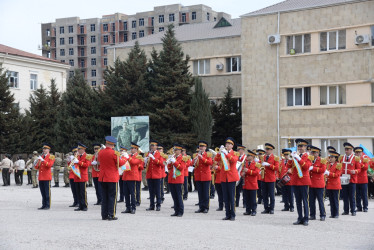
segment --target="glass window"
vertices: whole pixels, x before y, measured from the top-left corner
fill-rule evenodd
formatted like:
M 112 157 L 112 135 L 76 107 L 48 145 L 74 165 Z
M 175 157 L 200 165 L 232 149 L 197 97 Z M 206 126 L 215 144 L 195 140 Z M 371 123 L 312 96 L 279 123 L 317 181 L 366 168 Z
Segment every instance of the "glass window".
M 340 85 L 338 86 L 321 86 L 320 89 L 320 105 L 339 104 L 345 104 L 346 102 L 346 86 L 344 85 Z
M 196 12 L 192 12 L 192 20 L 196 20 L 197 19 Z
M 286 40 L 287 50 L 287 54 L 298 53 L 306 53 L 310 52 L 311 48 L 311 41 L 310 34 L 302 34 L 304 35 L 289 36 L 288 35 Z M 293 50 L 295 51 L 290 51 Z
M 60 38 L 60 45 L 64 45 L 64 38 Z
M 164 31 L 164 27 L 159 27 L 159 32 L 160 32 Z
M 181 16 L 181 22 L 184 22 L 182 23 L 187 22 L 186 17 L 186 13 L 182 13 Z
M 288 88 L 287 91 L 287 106 L 293 106 L 293 88 Z
M 116 37 L 114 33 L 112 36 L 112 43 L 115 43 L 116 39 Z
M 321 86 L 320 89 L 320 105 L 326 105 L 327 103 L 327 86 Z
M 92 81 L 91 84 L 92 87 L 96 87 L 96 81 Z
M 306 87 L 302 88 L 288 88 L 287 91 L 287 106 L 307 106 L 311 105 L 311 88 L 309 87 Z
M 84 48 L 80 48 L 80 56 L 85 56 L 85 52 Z
M 208 22 L 210 19 L 210 14 L 211 13 L 207 12 L 207 17 L 206 15 Z
M 339 85 L 338 88 L 338 92 L 339 104 L 346 104 L 346 85 Z
M 94 66 L 96 65 L 96 58 L 92 58 L 91 61 L 91 65 Z
M 73 44 L 73 40 L 74 41 L 73 37 L 69 37 L 69 44 Z
M 336 48 L 336 42 L 337 32 L 329 32 L 329 50 L 335 50 Z
M 128 28 L 127 24 L 127 21 L 125 21 L 126 22 L 123 22 L 124 29 L 126 32 Z
M 311 88 L 309 87 L 304 87 L 304 105 L 311 105 Z
M 96 54 L 96 47 L 91 47 L 91 54 Z
M 338 33 L 338 47 L 339 51 L 341 49 L 345 49 L 346 47 L 346 30 L 339 30 Z
M 96 43 L 96 36 L 91 36 L 91 43 Z
M 73 48 L 69 48 L 69 55 L 74 55 L 74 49 Z
M 103 61 L 104 66 L 107 66 L 107 58 L 104 58 Z
M 63 26 L 59 28 L 60 32 L 60 34 L 64 34 L 64 27 Z
M 140 18 L 139 21 L 139 26 L 144 26 L 144 18 Z
M 104 43 L 108 43 L 108 35 L 104 35 L 103 37 L 103 41 Z
M 320 51 L 325 51 L 341 49 L 345 49 L 346 47 L 346 30 L 337 30 L 339 31 L 321 32 L 320 35 Z
M 132 28 L 136 28 L 136 20 L 133 20 L 132 23 Z
M 175 21 L 175 17 L 174 14 L 169 14 L 169 22 L 174 22 Z
M 335 104 L 337 103 L 336 99 L 337 101 L 337 87 L 335 86 L 330 86 L 329 89 L 329 103 L 331 104 Z
M 73 33 L 73 26 L 68 26 L 68 29 L 69 33 Z
M 91 24 L 90 27 L 91 32 L 94 32 L 95 30 L 95 24 Z
M 204 59 L 202 60 L 197 60 L 193 62 L 193 74 L 197 75 L 210 74 L 210 59 Z
M 104 55 L 108 54 L 107 53 L 107 47 L 104 47 L 103 52 Z
M 108 24 L 103 24 L 103 31 L 108 31 Z
M 164 23 L 164 15 L 159 15 L 159 23 Z
M 112 30 L 113 31 L 117 30 L 115 28 L 115 23 L 113 23 L 111 24 Z
M 232 57 L 230 58 L 226 58 L 226 71 L 229 72 L 240 72 L 241 70 L 241 57 Z
M 49 36 L 50 36 L 50 29 L 46 29 L 46 35 Z
M 60 49 L 60 56 L 65 56 L 65 49 Z
M 85 37 L 80 37 L 80 45 L 84 45 L 85 43 Z
M 302 88 L 296 88 L 295 91 L 295 106 L 299 106 L 303 104 L 303 93 Z
M 374 26 L 371 26 L 371 41 L 372 39 L 371 45 L 374 46 Z
M 74 66 L 74 60 L 72 59 L 69 60 L 69 65 L 72 66 Z
M 127 42 L 128 40 L 128 34 L 126 33 L 124 33 L 124 42 Z
M 144 30 L 140 30 L 139 33 L 139 38 L 144 37 Z
M 91 70 L 91 75 L 92 77 L 96 77 L 96 70 Z
M 18 74 L 19 76 L 18 72 L 10 71 L 7 72 L 8 80 L 8 84 L 10 88 L 16 88 L 20 87 L 18 85 Z
M 80 33 L 83 34 L 85 33 L 85 26 L 84 25 L 80 25 Z
M 30 74 L 30 89 L 32 90 L 36 90 L 37 88 L 37 75 L 35 74 Z
M 81 59 L 80 64 L 81 68 L 85 68 L 85 60 L 83 59 Z
M 136 32 L 132 32 L 132 40 L 135 40 L 137 36 L 137 33 Z

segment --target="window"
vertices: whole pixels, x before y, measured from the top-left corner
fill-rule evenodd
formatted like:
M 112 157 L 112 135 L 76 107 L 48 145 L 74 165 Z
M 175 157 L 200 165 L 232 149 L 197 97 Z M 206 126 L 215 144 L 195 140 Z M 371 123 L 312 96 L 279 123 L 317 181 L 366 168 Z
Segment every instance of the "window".
M 91 77 L 96 77 L 96 70 L 91 70 Z
M 241 57 L 232 57 L 230 58 L 226 58 L 226 71 L 229 72 L 240 72 L 241 70 Z
M 193 74 L 198 75 L 206 74 L 210 74 L 210 59 L 207 59 L 203 60 L 199 60 L 193 61 Z
M 216 16 L 215 18 L 214 16 L 214 22 L 218 21 L 217 20 Z
M 128 34 L 126 33 L 124 33 L 124 42 L 127 42 L 128 40 Z
M 287 36 L 287 54 L 302 53 L 309 53 L 311 50 L 311 35 L 309 34 L 305 34 L 301 35 Z
M 337 86 L 321 86 L 320 89 L 320 105 L 343 104 L 347 103 L 346 102 L 346 90 L 345 92 L 346 86 L 344 85 L 339 85 Z
M 103 37 L 103 41 L 104 43 L 108 43 L 108 35 L 104 35 Z
M 47 58 L 51 58 L 51 54 L 50 51 L 48 51 L 46 56 Z
M 64 45 L 64 38 L 60 38 L 60 45 Z
M 192 20 L 196 20 L 197 19 L 196 12 L 192 12 Z
M 159 27 L 159 32 L 160 32 L 164 31 L 164 27 Z
M 80 33 L 83 34 L 85 33 L 85 26 L 84 25 L 80 25 Z
M 64 27 L 63 26 L 59 28 L 60 32 L 60 34 L 64 34 Z
M 91 47 L 91 54 L 96 54 L 96 47 Z
M 181 22 L 184 22 L 182 23 L 187 22 L 186 17 L 186 13 L 182 13 L 181 16 Z
M 139 33 L 139 38 L 144 37 L 144 30 L 140 30 Z
M 85 39 L 82 35 L 82 37 L 80 37 L 80 45 L 84 45 L 85 43 Z
M 85 60 L 83 59 L 81 59 L 80 64 L 81 68 L 85 68 Z
M 151 26 L 154 26 L 154 17 L 151 17 Z
M 47 40 L 46 43 L 49 48 L 51 45 L 51 44 L 50 40 Z
M 323 51 L 338 50 L 345 49 L 346 47 L 346 30 L 337 30 L 339 31 L 321 32 L 320 35 L 320 50 Z
M 371 45 L 374 46 L 374 26 L 371 26 L 371 42 L 372 40 Z
M 69 71 L 69 77 L 73 77 L 74 75 L 74 71 Z
M 92 81 L 91 84 L 92 87 L 96 87 L 96 81 Z
M 307 106 L 311 105 L 311 88 L 309 87 L 305 87 L 303 88 L 287 88 L 287 106 Z
M 74 49 L 73 48 L 69 48 L 69 55 L 74 55 Z
M 16 88 L 20 87 L 18 85 L 18 72 L 10 71 L 8 71 L 7 74 L 8 78 L 9 76 L 8 83 L 9 87 L 12 88 Z
M 332 146 L 338 151 L 336 152 L 340 152 L 344 151 L 344 147 L 343 145 L 346 141 L 347 143 L 347 139 L 321 139 L 321 156 L 323 157 L 327 157 L 328 154 L 327 149 L 328 146 Z
M 95 31 L 95 24 L 91 24 L 90 27 L 90 31 L 93 32 Z
M 60 49 L 60 56 L 65 56 L 65 49 Z
M 73 39 L 74 41 L 73 37 L 69 37 L 69 44 L 73 44 Z
M 371 100 L 373 104 L 374 102 L 374 83 L 371 83 Z
M 207 12 L 207 17 L 206 15 L 208 22 L 210 19 L 210 14 L 211 13 Z
M 80 56 L 85 56 L 85 52 L 84 48 L 80 48 Z
M 60 62 L 65 63 L 65 60 L 60 60 Z
M 116 37 L 114 33 L 112 36 L 112 43 L 115 43 L 116 39 Z
M 96 58 L 92 58 L 91 61 L 91 65 L 94 66 L 96 65 Z
M 174 22 L 175 20 L 175 15 L 173 14 L 169 14 L 169 22 Z
M 50 36 L 50 29 L 46 29 L 46 35 L 49 36 Z
M 164 23 L 164 15 L 159 15 L 159 23 Z
M 103 24 L 103 31 L 108 31 L 108 24 Z
M 30 74 L 30 89 L 32 90 L 36 90 L 37 88 L 37 75 L 35 74 Z
M 154 34 L 154 29 L 151 29 L 151 34 Z
M 127 21 L 126 21 L 124 22 L 123 23 L 124 31 L 127 31 L 128 27 L 127 25 Z
M 137 35 L 137 33 L 136 32 L 132 32 L 132 40 L 136 39 Z
M 103 61 L 104 66 L 107 66 L 107 58 L 104 58 Z
M 144 18 L 140 18 L 139 21 L 139 26 L 144 26 Z
M 69 60 L 69 65 L 72 66 L 74 66 L 74 60 L 72 59 Z
M 68 31 L 69 33 L 73 33 L 73 26 L 68 26 Z
M 107 53 L 107 47 L 104 47 L 103 50 L 103 54 L 106 55 Z
M 133 20 L 132 23 L 132 28 L 136 28 L 136 20 Z
M 117 30 L 115 28 L 115 23 L 112 23 L 111 26 L 112 31 L 113 31 Z

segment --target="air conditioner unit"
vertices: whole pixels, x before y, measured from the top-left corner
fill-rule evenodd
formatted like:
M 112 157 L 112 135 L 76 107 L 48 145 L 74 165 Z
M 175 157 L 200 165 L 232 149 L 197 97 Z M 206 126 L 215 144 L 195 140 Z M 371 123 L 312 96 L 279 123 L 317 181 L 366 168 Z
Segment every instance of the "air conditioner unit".
M 278 34 L 272 34 L 274 35 L 269 35 L 268 38 L 268 44 L 272 45 L 273 44 L 279 44 L 280 42 L 280 35 Z
M 216 65 L 216 69 L 220 71 L 223 70 L 224 65 L 221 63 L 217 64 Z
M 355 40 L 355 44 L 358 45 L 362 44 L 366 44 L 370 42 L 370 36 L 368 35 L 356 35 Z

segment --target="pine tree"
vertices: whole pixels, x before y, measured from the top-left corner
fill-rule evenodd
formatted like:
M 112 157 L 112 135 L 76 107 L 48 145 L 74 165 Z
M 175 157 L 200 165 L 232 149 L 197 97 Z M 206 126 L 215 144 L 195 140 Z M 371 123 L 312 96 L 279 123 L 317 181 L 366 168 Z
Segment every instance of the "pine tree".
M 196 141 L 203 140 L 207 141 L 209 145 L 211 144 L 212 128 L 212 117 L 210 103 L 208 96 L 202 86 L 201 78 L 195 77 L 195 90 L 192 95 L 191 106 L 191 111 L 192 131 L 196 136 Z
M 241 116 L 241 110 L 237 108 L 237 100 L 232 98 L 232 88 L 228 85 L 227 90 L 224 98 L 221 103 L 217 105 L 213 105 L 212 109 L 213 121 L 214 121 L 213 128 L 212 143 L 215 148 L 223 144 L 224 140 L 228 137 L 233 137 L 238 144 L 242 144 Z

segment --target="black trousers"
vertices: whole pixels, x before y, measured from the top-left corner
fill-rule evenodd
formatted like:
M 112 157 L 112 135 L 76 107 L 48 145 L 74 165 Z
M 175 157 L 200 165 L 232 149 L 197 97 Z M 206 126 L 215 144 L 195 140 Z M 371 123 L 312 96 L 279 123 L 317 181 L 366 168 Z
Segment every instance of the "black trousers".
M 356 211 L 356 202 L 355 198 L 356 192 L 356 184 L 354 183 L 350 183 L 347 185 L 342 185 L 342 195 L 343 201 L 344 207 L 343 205 L 344 211 L 345 213 L 349 213 L 349 211 L 352 213 Z
M 182 195 L 182 184 L 175 184 L 169 183 L 170 190 L 172 198 L 174 202 L 174 210 L 176 214 L 180 214 L 183 215 L 184 211 L 184 207 Z
M 93 180 L 96 193 L 97 201 L 99 203 L 103 202 L 102 201 L 102 191 L 101 182 L 98 181 L 98 177 L 94 177 Z
M 213 181 L 211 181 L 210 184 L 210 197 L 214 198 L 215 194 L 215 187 L 213 183 Z
M 330 203 L 330 206 L 331 216 L 336 217 L 334 216 L 339 216 L 339 202 L 340 190 L 334 190 L 328 189 L 325 191 L 327 191 Z
M 184 177 L 183 190 L 183 198 L 186 199 L 188 198 L 188 177 L 186 176 Z
M 284 185 L 282 188 L 282 195 L 284 203 L 284 208 L 288 210 L 290 209 L 294 209 L 294 195 L 293 186 L 289 185 Z
M 28 184 L 32 184 L 32 179 L 31 170 L 29 171 L 28 169 L 27 173 L 28 179 Z
M 124 192 L 125 196 L 126 208 L 132 210 L 136 210 L 136 206 L 135 191 L 135 181 L 124 181 Z
M 256 199 L 257 195 L 257 190 L 249 190 L 243 189 L 243 198 L 245 199 L 246 205 L 245 203 L 246 208 L 246 212 L 248 213 L 255 212 L 256 214 L 257 207 L 257 203 Z
M 6 185 L 10 185 L 10 175 L 9 168 L 3 168 L 2 171 L 3 185 L 8 186 Z
M 324 205 L 324 199 L 323 195 L 324 191 L 324 188 L 309 188 L 309 201 L 310 217 L 315 217 L 316 215 L 316 198 L 317 200 L 319 205 L 320 217 L 325 217 L 326 215 L 326 213 Z
M 362 208 L 364 209 L 368 209 L 368 183 L 363 183 L 365 184 L 356 184 L 356 205 L 358 209 L 362 210 Z M 362 199 L 362 204 L 361 202 Z
M 70 181 L 70 185 L 73 196 L 74 203 L 72 204 L 77 205 L 78 203 L 78 197 L 75 184 L 74 179 L 69 179 Z
M 15 172 L 15 180 L 16 184 L 18 184 L 22 185 L 23 183 L 23 176 L 24 170 L 17 170 L 17 172 Z
M 164 200 L 164 187 L 165 179 L 167 178 L 161 178 L 160 183 L 160 189 L 161 195 L 161 199 Z
M 223 209 L 223 196 L 222 187 L 221 183 L 216 183 L 215 186 L 216 192 L 217 190 L 218 200 L 218 204 L 220 209 Z
M 239 206 L 241 193 L 243 189 L 243 179 L 241 178 L 239 183 L 236 187 L 236 195 L 235 204 L 237 208 Z M 243 194 L 243 205 L 247 204 L 246 203 L 245 201 L 245 197 Z
M 258 180 L 257 183 L 258 181 L 258 187 L 259 189 L 257 191 L 258 204 L 261 204 L 263 200 L 262 189 L 262 187 L 263 181 Z
M 226 213 L 226 217 L 231 218 L 235 218 L 235 192 L 236 182 L 221 182 L 223 194 L 223 201 L 224 199 Z
M 118 188 L 118 183 L 116 182 L 101 182 L 102 188 L 102 195 L 103 201 L 102 199 L 101 214 L 102 218 L 105 219 L 109 217 L 114 217 L 116 213 L 117 198 Z
M 135 192 L 136 196 L 135 194 L 136 200 L 136 202 L 140 204 L 141 202 L 141 191 L 140 189 L 141 185 L 141 181 L 136 181 L 136 190 Z
M 308 195 L 308 186 L 306 185 L 302 185 L 304 186 L 294 186 L 294 191 L 296 200 L 296 204 L 298 215 L 298 221 L 307 222 L 309 221 L 309 214 Z
M 192 180 L 193 174 L 194 173 L 190 172 L 188 174 L 188 191 L 191 192 L 192 192 Z
M 147 179 L 149 189 L 150 199 L 150 207 L 154 208 L 155 206 L 155 197 L 156 199 L 156 207 L 161 207 L 161 179 Z
M 124 188 L 122 177 L 122 175 L 120 175 L 120 178 L 118 183 L 119 185 L 120 192 L 119 199 L 120 201 L 124 201 L 124 190 L 123 186 Z
M 275 193 L 274 195 L 275 182 L 262 182 L 262 193 L 264 204 L 264 209 L 267 211 L 274 210 L 275 204 Z M 269 202 L 269 198 L 270 200 L 270 205 Z
M 50 183 L 52 183 L 49 181 L 45 181 L 39 180 L 39 187 L 41 192 L 42 198 L 42 207 L 45 208 L 50 208 L 51 202 L 51 201 Z
M 170 173 L 166 172 L 166 177 L 164 179 L 164 183 L 167 183 L 165 184 L 166 188 L 166 191 L 167 193 L 171 191 L 170 190 L 168 180 L 168 174 Z
M 210 181 L 196 181 L 197 188 L 198 192 L 199 200 L 199 207 L 201 210 L 208 209 L 209 211 L 210 193 Z
M 87 197 L 86 186 L 86 182 L 75 182 L 75 186 L 78 200 L 78 204 L 80 209 L 87 208 Z

